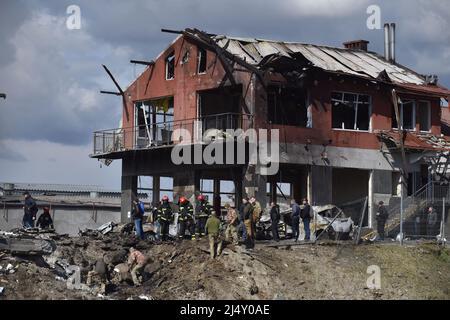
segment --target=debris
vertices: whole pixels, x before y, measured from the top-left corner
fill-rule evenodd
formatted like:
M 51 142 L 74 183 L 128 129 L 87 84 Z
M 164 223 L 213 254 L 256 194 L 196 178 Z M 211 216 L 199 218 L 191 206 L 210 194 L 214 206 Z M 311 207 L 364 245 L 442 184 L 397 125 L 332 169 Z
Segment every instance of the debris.
M 141 295 L 140 294 L 139 299 L 144 300 L 153 300 L 153 298 L 145 295 Z
M 6 289 L 4 287 L 0 287 L 0 295 L 1 297 L 4 293 L 4 289 Z
M 110 222 L 104 224 L 97 229 L 97 231 L 101 232 L 104 236 L 105 235 L 111 232 L 117 224 L 113 223 L 115 222 L 110 221 Z

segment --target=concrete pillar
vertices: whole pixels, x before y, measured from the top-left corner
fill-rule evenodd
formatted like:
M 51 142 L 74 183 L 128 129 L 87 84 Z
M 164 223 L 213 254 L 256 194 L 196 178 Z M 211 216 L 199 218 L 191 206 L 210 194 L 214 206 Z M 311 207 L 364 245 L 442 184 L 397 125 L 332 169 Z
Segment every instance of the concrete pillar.
M 251 197 L 255 197 L 260 203 L 263 209 L 267 206 L 267 201 L 266 190 L 267 176 L 259 174 L 256 166 L 249 165 L 246 170 L 244 177 L 244 181 L 243 182 L 246 196 Z
M 198 175 L 196 171 L 186 171 L 182 172 L 178 172 L 174 173 L 173 178 L 173 183 L 174 201 L 176 201 L 179 197 L 183 196 L 190 200 L 194 205 L 195 194 L 195 190 L 199 190 L 199 186 L 200 180 Z
M 155 205 L 159 203 L 160 199 L 160 176 L 158 176 L 154 175 L 152 178 L 152 189 L 153 193 L 152 200 L 153 205 Z
M 375 220 L 376 212 L 378 208 L 378 202 L 383 201 L 388 208 L 390 200 L 392 193 L 392 172 L 385 170 L 371 170 L 369 174 L 368 199 L 368 226 L 372 228 L 376 225 Z
M 121 185 L 121 217 L 120 221 L 123 223 L 129 222 L 128 212 L 131 212 L 132 202 L 133 198 L 137 195 L 137 176 L 123 176 L 122 174 Z
M 315 205 L 324 205 L 332 203 L 332 168 L 327 166 L 318 166 L 314 165 L 310 167 L 308 173 L 308 196 L 310 204 Z
M 373 196 L 373 186 L 374 174 L 374 170 L 370 170 L 369 176 L 368 197 L 368 227 L 373 228 L 374 215 L 375 215 L 374 211 L 375 207 Z
M 277 202 L 277 182 L 271 182 L 270 185 L 270 201 L 274 201 Z
M 235 174 L 234 184 L 235 186 L 235 206 L 238 210 L 239 209 L 241 204 L 242 204 L 243 194 L 243 185 L 242 174 L 241 170 L 236 170 L 236 173 L 241 173 L 239 174 Z

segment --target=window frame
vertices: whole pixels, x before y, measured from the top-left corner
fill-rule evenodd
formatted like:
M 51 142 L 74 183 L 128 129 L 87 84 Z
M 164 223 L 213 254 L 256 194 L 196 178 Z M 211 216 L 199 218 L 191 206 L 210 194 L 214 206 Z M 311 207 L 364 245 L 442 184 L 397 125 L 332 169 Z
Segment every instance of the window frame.
M 427 133 L 431 132 L 432 125 L 431 116 L 431 102 L 426 100 L 417 100 L 417 104 L 416 108 L 418 109 L 419 108 L 421 103 L 425 103 L 427 106 L 428 111 L 427 114 L 428 119 L 427 117 L 428 130 L 423 130 L 421 129 L 420 118 L 419 121 L 418 125 L 419 127 L 419 132 L 422 132 Z M 419 114 L 420 116 L 420 111 Z M 417 117 L 416 120 L 417 122 Z
M 175 50 L 173 50 L 166 56 L 165 61 L 165 80 L 174 80 L 175 76 Z M 170 78 L 168 77 L 169 73 L 168 74 L 169 68 L 169 58 L 172 57 L 173 55 L 173 76 Z
M 207 73 L 207 50 L 199 46 L 197 46 L 197 66 L 196 70 L 198 75 L 202 75 Z M 201 72 L 200 70 L 201 62 L 201 58 L 203 58 L 203 54 L 201 55 L 199 55 L 203 52 L 204 54 L 204 67 L 205 67 L 204 71 Z
M 372 117 L 373 109 L 372 102 L 373 100 L 371 94 L 362 93 L 358 93 L 345 91 L 333 90 L 330 97 L 331 106 L 332 118 L 333 119 L 333 114 L 334 102 L 339 102 L 345 105 L 345 100 L 344 98 L 345 94 L 350 95 L 356 95 L 355 105 L 356 104 L 354 120 L 354 129 L 340 128 L 333 128 L 333 120 L 331 122 L 332 126 L 332 130 L 340 131 L 363 132 L 373 132 L 372 125 Z M 358 107 L 360 103 L 360 96 L 368 96 L 368 112 L 369 122 L 367 130 L 357 129 L 358 111 Z M 340 101 L 332 98 L 333 93 L 339 93 L 343 95 Z
M 413 132 L 413 131 L 417 131 L 417 119 L 416 115 L 417 101 L 413 99 L 401 99 L 400 97 L 400 102 L 397 104 L 399 108 L 400 124 L 397 123 L 397 127 L 392 126 L 392 129 L 394 129 Z M 412 129 L 411 128 L 405 129 L 404 126 L 404 104 L 407 102 L 411 102 L 413 103 L 412 114 L 412 122 L 414 125 Z M 393 114 L 390 116 L 393 117 L 390 122 L 392 123 L 395 116 L 395 110 L 393 110 Z

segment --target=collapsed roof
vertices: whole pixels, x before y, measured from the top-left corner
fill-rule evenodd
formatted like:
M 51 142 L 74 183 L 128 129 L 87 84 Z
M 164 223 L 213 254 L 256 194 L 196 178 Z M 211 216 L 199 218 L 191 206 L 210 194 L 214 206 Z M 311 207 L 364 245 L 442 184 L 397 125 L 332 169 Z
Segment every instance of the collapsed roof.
M 377 79 L 384 70 L 392 81 L 400 84 L 407 83 L 419 85 L 426 84 L 425 79 L 413 71 L 397 64 L 390 63 L 376 53 L 361 50 L 338 48 L 292 42 L 275 41 L 250 38 L 239 38 L 220 35 L 213 37 L 219 45 L 234 55 L 239 57 L 248 63 L 259 66 L 268 61 L 270 57 L 274 55 L 282 57 L 292 58 L 296 58 L 300 55 L 309 62 L 311 66 L 317 67 L 326 71 L 341 73 L 365 77 L 371 79 Z

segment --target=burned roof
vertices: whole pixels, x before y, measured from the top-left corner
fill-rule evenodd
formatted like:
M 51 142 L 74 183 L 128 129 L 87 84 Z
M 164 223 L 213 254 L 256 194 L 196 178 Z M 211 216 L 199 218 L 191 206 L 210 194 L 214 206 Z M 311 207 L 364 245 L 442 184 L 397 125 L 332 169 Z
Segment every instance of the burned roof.
M 212 37 L 220 47 L 250 64 L 259 67 L 271 56 L 277 56 L 281 57 L 292 58 L 300 56 L 308 61 L 310 65 L 327 71 L 363 77 L 374 80 L 378 78 L 381 73 L 385 71 L 393 83 L 404 84 L 426 85 L 425 78 L 409 69 L 398 64 L 389 62 L 379 55 L 373 52 L 367 52 L 362 50 L 332 47 L 294 42 L 275 41 L 252 38 L 240 38 L 221 35 L 217 35 Z

